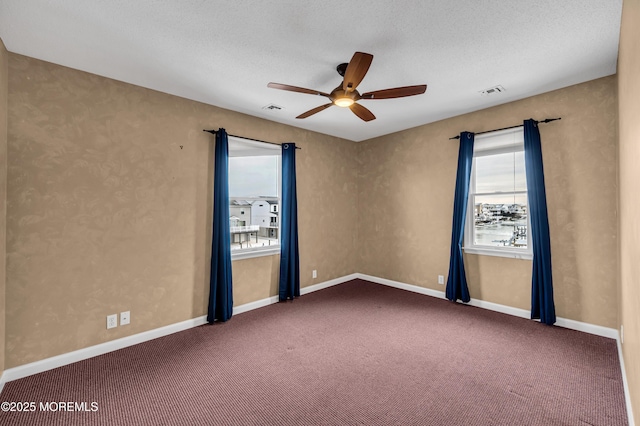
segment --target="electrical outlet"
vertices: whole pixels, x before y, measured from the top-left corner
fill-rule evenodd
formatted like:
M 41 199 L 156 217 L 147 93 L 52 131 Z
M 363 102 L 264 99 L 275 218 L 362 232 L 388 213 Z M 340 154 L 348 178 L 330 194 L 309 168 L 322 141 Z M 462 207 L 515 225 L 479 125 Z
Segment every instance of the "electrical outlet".
M 130 324 L 130 311 L 125 311 L 127 312 L 121 312 L 120 315 L 120 325 L 125 325 Z
M 623 325 L 621 325 L 620 330 L 620 341 L 622 345 L 624 342 L 624 332 Z
M 315 278 L 313 279 L 317 278 L 317 270 L 313 270 L 312 273 L 312 278 Z
M 118 326 L 118 323 L 117 314 L 107 315 L 107 329 L 109 329 L 114 328 Z
M 438 284 L 443 285 L 444 285 L 444 276 L 442 275 L 438 275 Z

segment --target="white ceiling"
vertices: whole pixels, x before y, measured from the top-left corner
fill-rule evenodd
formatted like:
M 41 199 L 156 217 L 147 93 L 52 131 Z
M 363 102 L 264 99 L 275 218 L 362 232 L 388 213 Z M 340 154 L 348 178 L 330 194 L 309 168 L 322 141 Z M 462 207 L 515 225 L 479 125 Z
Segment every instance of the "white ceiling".
M 371 0 L 345 1 L 247 0 L 173 0 L 0 0 L 0 36 L 9 51 L 278 122 L 351 140 L 360 141 L 616 73 L 622 0 L 427 0 L 405 1 Z M 359 101 L 378 117 L 367 124 L 346 109 L 333 107 L 301 121 L 294 118 L 299 114 L 327 102 L 326 98 L 266 88 L 269 81 L 329 92 L 342 82 L 334 67 L 348 61 L 356 50 L 375 55 L 370 70 L 358 88 L 359 93 L 407 85 L 428 84 L 425 95 L 397 99 Z M 479 91 L 501 84 L 507 91 L 499 95 L 481 96 Z M 272 103 L 285 108 L 280 111 L 268 111 L 261 108 Z M 226 123 L 210 123 L 210 127 L 224 127 Z

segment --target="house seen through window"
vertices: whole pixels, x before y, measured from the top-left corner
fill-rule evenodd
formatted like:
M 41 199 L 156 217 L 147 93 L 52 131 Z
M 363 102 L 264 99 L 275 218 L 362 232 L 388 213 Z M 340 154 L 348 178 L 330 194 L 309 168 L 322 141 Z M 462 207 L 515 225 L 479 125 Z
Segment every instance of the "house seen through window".
M 232 253 L 271 251 L 279 248 L 280 226 L 281 151 L 279 146 L 233 137 L 229 137 L 229 192 L 231 243 Z
M 473 253 L 526 258 L 531 258 L 531 249 L 529 241 L 529 228 L 527 189 L 525 170 L 523 127 L 477 135 L 474 142 L 474 154 L 470 186 L 465 233 L 465 251 Z

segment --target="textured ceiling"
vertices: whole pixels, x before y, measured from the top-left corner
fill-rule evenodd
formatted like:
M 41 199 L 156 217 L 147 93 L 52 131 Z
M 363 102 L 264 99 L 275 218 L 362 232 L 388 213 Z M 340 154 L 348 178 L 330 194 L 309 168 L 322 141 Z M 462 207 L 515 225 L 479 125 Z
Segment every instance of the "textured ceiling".
M 0 5 L 0 35 L 9 51 L 263 118 L 356 141 L 364 140 L 616 73 L 616 67 L 622 0 L 445 0 L 392 1 L 382 0 L 305 2 L 290 0 L 257 1 L 63 0 L 1 0 Z M 364 92 L 408 85 L 428 84 L 425 95 L 398 99 L 359 101 L 378 117 L 366 124 L 347 109 L 333 107 L 301 121 L 294 117 L 326 102 L 326 98 L 266 88 L 269 81 L 329 92 L 342 81 L 334 68 L 340 63 L 349 61 L 355 50 L 374 54 L 373 64 L 358 90 Z M 498 95 L 480 96 L 479 91 L 501 84 L 507 91 Z M 268 103 L 284 107 L 281 111 L 262 110 Z M 209 123 L 214 127 L 224 127 L 226 123 Z

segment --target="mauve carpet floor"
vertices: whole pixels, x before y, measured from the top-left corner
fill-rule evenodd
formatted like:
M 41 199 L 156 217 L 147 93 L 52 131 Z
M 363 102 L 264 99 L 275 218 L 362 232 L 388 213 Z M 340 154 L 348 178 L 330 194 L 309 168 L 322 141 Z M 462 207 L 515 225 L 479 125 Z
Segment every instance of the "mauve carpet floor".
M 429 297 L 364 281 L 356 280 L 306 295 L 292 302 L 280 303 L 236 316 L 226 323 L 202 326 L 8 383 L 0 396 L 1 401 L 43 402 L 60 401 L 99 403 L 97 412 L 0 412 L 1 425 L 444 425 L 627 425 L 627 419 L 616 341 Z

